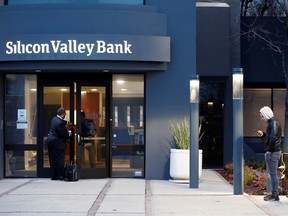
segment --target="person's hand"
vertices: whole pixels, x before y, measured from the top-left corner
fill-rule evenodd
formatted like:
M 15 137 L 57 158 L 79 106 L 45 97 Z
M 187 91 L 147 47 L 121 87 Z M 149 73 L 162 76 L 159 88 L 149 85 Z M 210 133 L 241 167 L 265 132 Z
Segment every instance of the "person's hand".
M 262 137 L 264 133 L 262 132 L 264 131 L 258 130 L 256 131 L 255 132 L 258 137 Z
M 67 121 L 66 128 L 67 130 L 71 130 L 73 128 L 73 124 L 71 122 Z

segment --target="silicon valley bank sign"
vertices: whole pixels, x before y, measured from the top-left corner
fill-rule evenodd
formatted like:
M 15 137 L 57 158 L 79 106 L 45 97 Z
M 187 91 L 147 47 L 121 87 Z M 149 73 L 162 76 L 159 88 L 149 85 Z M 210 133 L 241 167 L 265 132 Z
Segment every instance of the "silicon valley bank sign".
M 120 35 L 72 35 L 8 35 L 0 37 L 0 61 L 51 60 L 106 60 L 129 61 L 145 61 L 168 62 L 170 61 L 170 37 L 162 36 L 142 36 Z

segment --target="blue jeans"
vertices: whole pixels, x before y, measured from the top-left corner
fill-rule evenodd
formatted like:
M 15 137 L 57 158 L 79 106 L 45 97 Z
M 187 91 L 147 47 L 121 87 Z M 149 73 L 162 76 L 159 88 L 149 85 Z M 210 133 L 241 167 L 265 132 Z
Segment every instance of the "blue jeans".
M 265 153 L 266 169 L 268 175 L 267 178 L 267 192 L 270 193 L 275 196 L 278 196 L 278 187 L 279 183 L 277 171 L 278 167 L 278 163 L 280 159 L 281 155 L 281 151 L 277 151 L 279 152 L 267 152 Z

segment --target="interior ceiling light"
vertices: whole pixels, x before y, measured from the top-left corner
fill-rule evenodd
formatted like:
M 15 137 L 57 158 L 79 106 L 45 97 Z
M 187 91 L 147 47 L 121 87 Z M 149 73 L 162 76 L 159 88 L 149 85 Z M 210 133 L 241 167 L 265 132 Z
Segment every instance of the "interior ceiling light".
M 128 90 L 127 89 L 123 88 L 120 90 L 124 92 Z
M 97 91 L 99 89 L 91 89 L 91 91 Z
M 125 83 L 124 82 L 124 80 L 117 80 L 116 83 L 121 84 Z
M 63 89 L 59 89 L 64 92 L 68 90 L 67 88 L 61 88 Z

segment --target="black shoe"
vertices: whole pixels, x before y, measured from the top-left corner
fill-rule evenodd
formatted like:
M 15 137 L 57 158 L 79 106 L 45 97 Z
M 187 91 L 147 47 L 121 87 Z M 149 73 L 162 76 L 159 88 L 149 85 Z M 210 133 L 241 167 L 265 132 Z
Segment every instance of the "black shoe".
M 264 200 L 267 199 L 268 199 L 273 196 L 271 195 L 273 194 L 266 194 L 268 195 L 264 196 Z
M 66 179 L 64 177 L 60 176 L 59 179 L 60 181 L 64 181 Z
M 58 180 L 58 178 L 56 177 L 52 177 L 51 180 Z
M 264 197 L 264 201 L 279 201 L 279 196 L 278 195 L 274 195 L 270 194 Z

